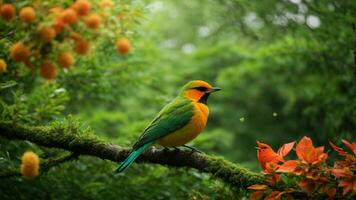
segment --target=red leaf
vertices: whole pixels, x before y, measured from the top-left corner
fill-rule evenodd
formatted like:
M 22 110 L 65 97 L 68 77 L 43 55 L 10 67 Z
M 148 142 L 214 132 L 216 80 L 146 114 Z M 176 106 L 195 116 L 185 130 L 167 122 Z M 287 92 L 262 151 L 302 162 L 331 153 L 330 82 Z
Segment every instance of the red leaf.
M 329 141 L 330 146 L 335 150 L 333 151 L 335 151 L 340 155 L 342 156 L 346 156 L 347 152 L 344 151 L 343 148 L 338 147 L 331 142 Z
M 263 191 L 257 191 L 255 192 L 254 192 L 250 195 L 249 200 L 257 200 L 261 199 L 261 198 L 263 195 Z
M 280 166 L 277 170 L 277 172 L 291 173 L 295 171 L 293 170 L 298 166 L 299 162 L 295 160 L 291 160 L 287 161 L 281 165 Z
M 295 142 L 292 142 L 285 144 L 280 147 L 277 152 L 277 154 L 278 154 L 283 157 L 284 157 L 293 149 Z
M 264 190 L 268 189 L 268 186 L 267 185 L 255 184 L 250 186 L 246 189 L 257 190 Z
M 343 139 L 342 141 L 356 156 L 356 142 L 352 142 L 352 144 L 350 144 L 347 140 Z

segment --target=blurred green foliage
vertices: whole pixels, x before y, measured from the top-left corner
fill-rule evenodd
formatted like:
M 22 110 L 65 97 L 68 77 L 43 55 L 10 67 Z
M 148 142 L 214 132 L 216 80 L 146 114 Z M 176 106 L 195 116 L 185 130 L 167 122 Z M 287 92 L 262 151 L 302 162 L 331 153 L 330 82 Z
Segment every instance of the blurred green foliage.
M 192 144 L 207 153 L 219 155 L 256 171 L 260 171 L 254 149 L 256 139 L 271 144 L 275 149 L 286 142 L 298 140 L 304 135 L 311 137 L 317 146 L 326 145 L 329 139 L 338 144 L 343 137 L 355 142 L 356 118 L 356 94 L 353 51 L 356 35 L 353 27 L 356 23 L 356 2 L 351 0 L 342 1 L 332 0 L 271 0 L 267 1 L 247 0 L 182 1 L 166 0 L 136 0 L 125 3 L 126 9 L 143 7 L 140 14 L 145 18 L 133 23 L 131 38 L 133 50 L 128 56 L 119 56 L 110 42 L 102 41 L 96 48 L 95 53 L 77 60 L 75 66 L 67 72 L 61 72 L 55 83 L 45 84 L 36 73 L 26 73 L 22 76 L 14 76 L 16 70 L 27 70 L 8 59 L 7 43 L 22 37 L 16 34 L 6 38 L 1 37 L 9 31 L 1 20 L 0 24 L 0 56 L 8 61 L 8 71 L 0 76 L 1 120 L 10 120 L 14 122 L 45 125 L 54 120 L 60 120 L 71 114 L 93 128 L 98 135 L 122 146 L 130 146 L 163 105 L 175 96 L 181 86 L 191 79 L 202 79 L 224 89 L 209 99 L 210 116 L 207 128 Z M 156 165 L 133 165 L 124 175 L 114 175 L 113 170 L 117 164 L 95 158 L 82 156 L 80 159 L 55 167 L 32 182 L 19 177 L 0 180 L 0 199 L 202 199 L 236 199 L 246 195 L 246 191 L 236 191 L 213 177 L 188 169 L 171 169 Z M 9 169 L 18 169 L 22 153 L 30 149 L 36 152 L 43 158 L 61 155 L 62 151 L 39 147 L 28 142 L 10 141 L 0 137 L 0 163 L 1 173 Z M 116 6 L 122 6 L 124 1 L 114 1 Z

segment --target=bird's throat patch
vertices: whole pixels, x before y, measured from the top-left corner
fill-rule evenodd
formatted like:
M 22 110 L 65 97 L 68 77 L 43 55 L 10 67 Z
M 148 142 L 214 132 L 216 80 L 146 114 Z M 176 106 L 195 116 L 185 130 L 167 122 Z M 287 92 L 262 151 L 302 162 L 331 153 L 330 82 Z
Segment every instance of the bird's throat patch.
M 210 93 L 205 93 L 199 100 L 198 102 L 202 103 L 206 105 L 207 105 L 207 103 Z

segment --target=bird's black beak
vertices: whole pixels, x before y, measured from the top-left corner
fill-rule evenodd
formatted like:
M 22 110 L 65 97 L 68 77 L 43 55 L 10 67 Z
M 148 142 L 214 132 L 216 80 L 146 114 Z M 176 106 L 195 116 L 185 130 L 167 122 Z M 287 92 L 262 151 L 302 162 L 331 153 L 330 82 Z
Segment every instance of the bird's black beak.
M 221 88 L 215 87 L 214 87 L 208 92 L 211 93 L 216 92 L 221 90 Z

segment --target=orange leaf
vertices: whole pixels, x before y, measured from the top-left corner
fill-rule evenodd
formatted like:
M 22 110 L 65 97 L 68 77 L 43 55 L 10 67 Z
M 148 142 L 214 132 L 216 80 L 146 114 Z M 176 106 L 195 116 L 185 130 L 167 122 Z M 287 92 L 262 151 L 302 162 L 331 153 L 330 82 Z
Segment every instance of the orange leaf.
M 315 148 L 312 143 L 312 140 L 308 137 L 304 136 L 297 145 L 296 148 L 296 152 L 299 159 L 305 162 L 313 165 L 324 161 L 327 159 L 328 155 L 329 154 L 323 153 L 324 149 L 324 147 L 323 146 Z
M 332 169 L 332 172 L 334 176 L 338 178 L 342 177 L 351 178 L 353 174 L 351 170 L 347 168 L 342 168 L 344 169 L 335 168 L 337 169 Z
M 263 195 L 263 191 L 256 191 L 254 192 L 250 195 L 249 200 L 256 200 L 261 199 L 261 198 Z
M 304 136 L 299 142 L 296 146 L 296 153 L 299 159 L 305 161 L 309 160 L 308 157 L 312 154 L 314 150 L 314 145 L 313 147 L 312 140 L 308 137 Z
M 284 157 L 293 149 L 295 142 L 292 142 L 285 144 L 280 147 L 277 152 L 277 154 L 278 154 L 283 157 Z
M 292 173 L 297 166 L 298 166 L 299 162 L 295 160 L 290 160 L 288 161 L 287 161 L 281 165 L 280 166 L 277 170 L 277 172 Z
M 268 186 L 267 185 L 255 184 L 250 186 L 246 189 L 257 190 L 264 190 L 268 189 Z
M 342 187 L 343 187 L 343 196 L 347 194 L 352 188 L 353 186 L 353 181 L 351 180 L 347 180 L 349 181 L 340 181 L 339 185 L 337 186 Z
M 347 140 L 343 139 L 342 141 L 351 151 L 352 149 L 352 151 L 356 156 L 356 142 L 352 142 L 352 144 L 350 144 Z
M 342 156 L 346 156 L 347 152 L 344 151 L 343 148 L 338 147 L 331 142 L 329 141 L 330 146 L 335 150 L 333 151 L 335 151 L 340 155 Z

